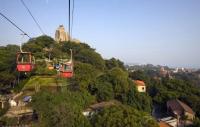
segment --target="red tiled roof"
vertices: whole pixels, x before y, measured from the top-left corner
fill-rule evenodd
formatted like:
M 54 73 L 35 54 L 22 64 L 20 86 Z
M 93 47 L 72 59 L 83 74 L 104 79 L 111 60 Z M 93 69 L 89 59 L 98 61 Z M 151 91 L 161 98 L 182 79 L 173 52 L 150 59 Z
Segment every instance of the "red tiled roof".
M 144 81 L 138 80 L 133 80 L 134 83 L 138 86 L 145 86 L 145 85 Z
M 162 121 L 159 122 L 159 127 L 172 127 L 166 123 Z

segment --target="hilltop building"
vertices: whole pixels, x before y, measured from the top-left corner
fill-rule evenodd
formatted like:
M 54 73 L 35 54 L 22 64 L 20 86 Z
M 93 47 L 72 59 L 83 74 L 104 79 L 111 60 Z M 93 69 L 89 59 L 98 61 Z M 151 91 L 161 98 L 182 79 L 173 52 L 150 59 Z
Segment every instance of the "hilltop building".
M 65 29 L 63 25 L 60 25 L 56 31 L 55 34 L 55 41 L 58 42 L 68 41 L 69 40 L 69 36 L 68 33 L 65 32 Z
M 145 81 L 137 80 L 132 81 L 134 82 L 139 93 L 140 92 L 146 92 L 146 86 L 144 82 Z
M 57 29 L 55 33 L 55 41 L 59 43 L 61 42 L 68 41 L 69 41 L 70 38 L 71 42 L 73 42 L 79 44 L 80 42 L 80 40 L 76 39 L 72 39 L 66 31 L 65 33 L 65 29 L 63 25 L 60 25 Z

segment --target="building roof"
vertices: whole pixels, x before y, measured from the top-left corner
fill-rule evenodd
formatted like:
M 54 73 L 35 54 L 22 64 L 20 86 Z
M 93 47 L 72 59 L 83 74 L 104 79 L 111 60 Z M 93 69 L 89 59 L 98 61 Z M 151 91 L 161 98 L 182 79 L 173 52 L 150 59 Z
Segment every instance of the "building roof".
M 180 115 L 184 112 L 182 111 L 185 111 L 194 115 L 195 113 L 194 112 L 189 106 L 177 99 L 173 99 L 175 100 L 170 100 L 167 102 L 167 106 L 170 107 L 173 112 L 175 112 Z
M 133 80 L 134 83 L 138 86 L 145 86 L 145 85 L 144 81 L 138 80 Z
M 88 106 L 92 109 L 100 109 L 106 107 L 112 106 L 118 104 L 116 103 L 120 103 L 119 102 L 115 100 L 111 100 L 111 101 L 102 102 Z
M 86 109 L 84 110 L 86 111 L 97 110 L 107 107 L 120 104 L 120 102 L 115 100 L 110 100 L 112 101 L 106 101 L 98 103 L 91 105 Z
M 159 127 L 172 127 L 166 123 L 162 121 L 159 122 Z

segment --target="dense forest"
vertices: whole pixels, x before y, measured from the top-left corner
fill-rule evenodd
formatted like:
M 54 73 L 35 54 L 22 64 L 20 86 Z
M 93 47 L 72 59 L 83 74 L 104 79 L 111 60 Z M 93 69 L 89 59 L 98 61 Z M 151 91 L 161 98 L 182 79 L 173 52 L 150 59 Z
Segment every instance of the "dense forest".
M 160 77 L 159 79 L 155 79 L 156 72 L 149 70 L 138 70 L 134 72 L 128 72 L 125 67 L 123 62 L 115 58 L 107 59 L 106 60 L 98 53 L 86 43 L 65 42 L 59 43 L 55 42 L 51 37 L 45 36 L 41 36 L 30 40 L 22 45 L 23 51 L 28 51 L 32 52 L 36 60 L 36 68 L 30 73 L 23 73 L 19 74 L 16 70 L 16 52 L 19 51 L 19 46 L 15 45 L 0 46 L 0 92 L 2 95 L 21 91 L 31 77 L 38 76 L 53 76 L 57 74 L 57 70 L 48 70 L 45 59 L 50 58 L 51 61 L 57 62 L 61 59 L 66 59 L 70 57 L 69 49 L 73 49 L 74 70 L 74 74 L 73 78 L 67 79 L 61 79 L 56 76 L 56 80 L 62 80 L 62 84 L 67 85 L 57 90 L 51 90 L 44 88 L 34 94 L 33 99 L 30 105 L 34 110 L 39 120 L 32 122 L 36 126 L 53 127 L 70 126 L 68 127 L 81 126 L 91 126 L 100 127 L 105 126 L 122 127 L 126 126 L 141 127 L 158 127 L 157 121 L 151 116 L 153 103 L 154 103 L 164 106 L 169 99 L 179 99 L 189 105 L 195 112 L 197 117 L 194 121 L 194 127 L 200 127 L 200 91 L 199 86 L 194 85 L 196 80 L 192 80 L 192 78 L 183 78 L 184 75 L 176 75 L 173 79 L 166 77 Z M 85 117 L 81 112 L 91 105 L 96 103 L 109 101 L 111 100 L 115 100 L 120 103 L 104 108 L 90 118 Z M 133 80 L 143 80 L 147 86 L 147 93 L 139 93 L 134 84 Z M 2 118 L 5 124 L 13 120 Z M 2 116 L 6 111 L 1 111 Z M 44 50 L 46 49 L 52 49 L 50 50 Z

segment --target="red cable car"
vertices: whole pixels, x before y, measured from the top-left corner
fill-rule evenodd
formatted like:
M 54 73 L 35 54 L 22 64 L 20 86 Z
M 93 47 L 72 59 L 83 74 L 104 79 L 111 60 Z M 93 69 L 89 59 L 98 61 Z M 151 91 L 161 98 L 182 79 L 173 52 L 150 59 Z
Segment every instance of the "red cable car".
M 61 77 L 65 78 L 69 78 L 73 77 L 73 67 L 72 63 L 65 63 L 61 65 L 60 74 Z
M 60 71 L 60 76 L 64 78 L 69 78 L 73 77 L 73 66 L 72 55 L 72 51 L 70 48 L 71 53 L 71 57 L 69 61 L 61 64 Z
M 34 57 L 33 57 L 31 52 L 19 52 L 18 51 L 16 60 L 17 66 L 17 71 L 20 72 L 28 72 L 32 71 L 35 65 L 35 61 Z

